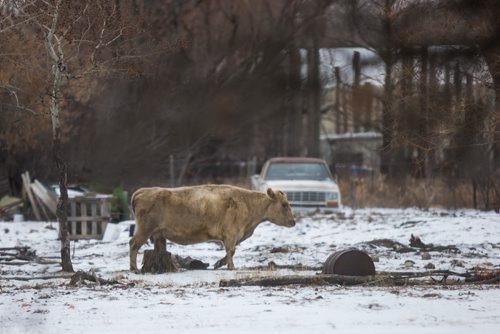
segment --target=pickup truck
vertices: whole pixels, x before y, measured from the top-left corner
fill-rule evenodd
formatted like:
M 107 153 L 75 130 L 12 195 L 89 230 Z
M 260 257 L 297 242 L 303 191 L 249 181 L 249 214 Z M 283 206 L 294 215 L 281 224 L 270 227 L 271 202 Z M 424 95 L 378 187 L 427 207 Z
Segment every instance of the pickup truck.
M 312 211 L 338 211 L 341 207 L 341 196 L 339 188 L 330 171 L 326 162 L 322 159 L 310 158 L 283 157 L 281 158 L 273 158 L 265 162 L 260 174 L 253 175 L 251 178 L 251 188 L 258 191 L 265 191 L 270 188 L 283 191 L 287 196 L 289 202 L 292 208 L 293 212 L 298 213 Z

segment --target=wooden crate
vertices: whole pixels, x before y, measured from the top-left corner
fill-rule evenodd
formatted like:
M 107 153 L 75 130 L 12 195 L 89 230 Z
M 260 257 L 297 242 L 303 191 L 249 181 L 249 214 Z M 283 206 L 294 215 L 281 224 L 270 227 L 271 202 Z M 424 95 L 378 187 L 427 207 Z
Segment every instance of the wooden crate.
M 110 220 L 110 198 L 84 197 L 77 197 L 75 198 L 70 198 L 68 208 L 68 221 L 67 223 L 70 240 L 82 240 L 95 239 L 102 240 L 106 227 Z

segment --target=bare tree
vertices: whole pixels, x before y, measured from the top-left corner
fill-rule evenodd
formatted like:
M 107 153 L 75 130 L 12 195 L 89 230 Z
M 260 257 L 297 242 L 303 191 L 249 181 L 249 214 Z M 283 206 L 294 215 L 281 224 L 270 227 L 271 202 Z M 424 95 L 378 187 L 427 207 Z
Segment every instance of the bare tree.
M 408 2 L 401 0 L 357 0 L 347 2 L 349 21 L 348 21 L 351 28 L 351 43 L 354 45 L 363 46 L 375 52 L 382 60 L 385 66 L 384 81 L 384 88 L 382 100 L 382 132 L 383 136 L 382 155 L 382 172 L 392 175 L 397 171 L 394 145 L 396 120 L 399 116 L 396 111 L 395 98 L 395 74 L 400 55 L 401 42 L 397 37 L 396 28 L 406 7 L 408 6 Z
M 62 271 L 73 271 L 70 255 L 70 244 L 67 228 L 67 210 L 68 196 L 67 189 L 68 169 L 62 149 L 63 135 L 68 97 L 73 96 L 83 99 L 95 85 L 99 77 L 115 72 L 125 73 L 130 71 L 132 60 L 141 58 L 142 54 L 133 48 L 133 42 L 130 36 L 134 30 L 131 24 L 125 25 L 128 13 L 122 9 L 120 1 L 85 1 L 76 3 L 60 0 L 40 1 L 36 0 L 15 2 L 15 9 L 8 16 L 10 24 L 4 27 L 2 33 L 22 36 L 31 46 L 32 52 L 40 52 L 33 57 L 20 57 L 19 61 L 30 75 L 40 78 L 38 93 L 43 98 L 36 102 L 28 101 L 35 105 L 31 109 L 43 110 L 43 105 L 48 108 L 52 131 L 52 151 L 58 174 L 60 194 L 57 210 L 60 231 Z

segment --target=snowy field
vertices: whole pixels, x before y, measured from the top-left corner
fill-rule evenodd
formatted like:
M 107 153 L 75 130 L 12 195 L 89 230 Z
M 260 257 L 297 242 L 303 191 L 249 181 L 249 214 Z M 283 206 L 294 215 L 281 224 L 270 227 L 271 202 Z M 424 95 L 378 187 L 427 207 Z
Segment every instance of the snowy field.
M 31 263 L 18 266 L 0 264 L 0 333 L 153 333 L 170 331 L 176 333 L 323 333 L 496 333 L 500 331 L 500 285 L 446 285 L 395 287 L 343 286 L 313 287 L 296 286 L 268 288 L 255 287 L 219 288 L 220 279 L 297 274 L 314 274 L 314 272 L 294 272 L 290 270 L 253 270 L 257 266 L 265 266 L 271 261 L 281 265 L 303 265 L 320 267 L 329 255 L 336 251 L 352 247 L 365 250 L 374 258 L 376 271 L 425 271 L 430 262 L 437 269 L 464 272 L 475 268 L 500 269 L 500 215 L 469 210 L 458 211 L 403 209 L 373 209 L 353 210 L 347 209 L 343 215 L 317 215 L 300 219 L 294 229 L 283 228 L 267 223 L 260 225 L 253 236 L 237 247 L 234 259 L 237 270 L 231 272 L 224 269 L 212 270 L 212 265 L 226 253 L 217 243 L 205 243 L 191 246 L 167 245 L 170 252 L 183 256 L 190 256 L 211 264 L 208 270 L 152 275 L 133 274 L 128 271 L 128 231 L 131 221 L 108 225 L 104 241 L 79 241 L 72 244 L 74 270 L 95 271 L 101 278 L 118 280 L 124 284 L 106 286 L 86 285 L 70 288 L 68 278 L 20 280 L 15 279 L 59 274 L 60 265 Z M 0 247 L 29 246 L 41 257 L 53 260 L 59 255 L 56 224 L 43 222 L 0 222 Z M 423 242 L 446 246 L 453 245 L 459 250 L 430 252 L 430 259 L 423 260 L 418 252 L 399 253 L 372 240 L 389 239 L 408 246 L 411 234 L 420 236 Z M 270 252 L 279 246 L 286 252 Z M 143 246 L 138 261 L 142 260 Z

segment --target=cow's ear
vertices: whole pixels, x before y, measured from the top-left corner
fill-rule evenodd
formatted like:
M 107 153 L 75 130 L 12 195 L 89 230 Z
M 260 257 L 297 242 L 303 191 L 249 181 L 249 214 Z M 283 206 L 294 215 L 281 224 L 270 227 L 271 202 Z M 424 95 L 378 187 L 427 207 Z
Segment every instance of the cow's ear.
M 272 189 L 270 188 L 267 189 L 267 194 L 270 198 L 274 200 L 275 198 L 276 200 L 276 195 Z

